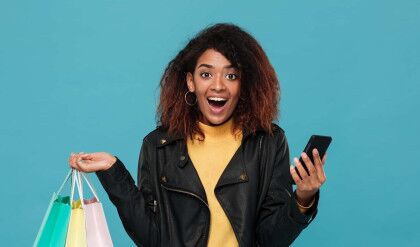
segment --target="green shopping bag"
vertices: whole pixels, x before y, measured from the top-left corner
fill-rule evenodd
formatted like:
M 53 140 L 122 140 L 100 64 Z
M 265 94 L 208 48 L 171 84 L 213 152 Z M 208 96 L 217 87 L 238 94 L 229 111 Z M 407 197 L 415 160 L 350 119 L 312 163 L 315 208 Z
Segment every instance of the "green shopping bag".
M 75 172 L 72 168 L 69 172 L 59 189 L 56 193 L 53 193 L 49 206 L 44 217 L 33 246 L 36 247 L 64 247 L 66 239 L 67 232 L 70 216 L 71 210 L 70 203 L 73 199 L 75 182 Z M 71 196 L 64 196 L 64 197 L 60 195 L 65 183 L 69 180 L 70 176 L 72 177 L 71 192 Z

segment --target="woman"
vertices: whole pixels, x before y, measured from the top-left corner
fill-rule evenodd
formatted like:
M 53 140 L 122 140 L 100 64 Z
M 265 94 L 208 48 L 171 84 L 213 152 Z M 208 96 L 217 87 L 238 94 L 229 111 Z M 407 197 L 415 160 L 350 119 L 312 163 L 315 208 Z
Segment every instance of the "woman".
M 252 36 L 235 25 L 227 24 L 217 24 L 203 30 L 187 44 L 167 66 L 161 80 L 161 92 L 158 113 L 160 117 L 159 127 L 144 138 L 139 159 L 138 188 L 118 157 L 102 152 L 71 155 L 69 162 L 72 167 L 85 172 L 95 172 L 118 212 L 126 231 L 137 245 L 146 246 L 289 246 L 316 215 L 320 187 L 325 181 L 324 166 L 325 156 L 322 160 L 314 149 L 314 165 L 304 152 L 302 156 L 307 168 L 307 173 L 296 157 L 294 162 L 299 174 L 289 164 L 289 151 L 284 131 L 272 122 L 276 119 L 279 88 L 277 76 L 264 51 Z M 298 188 L 292 192 L 292 180 Z

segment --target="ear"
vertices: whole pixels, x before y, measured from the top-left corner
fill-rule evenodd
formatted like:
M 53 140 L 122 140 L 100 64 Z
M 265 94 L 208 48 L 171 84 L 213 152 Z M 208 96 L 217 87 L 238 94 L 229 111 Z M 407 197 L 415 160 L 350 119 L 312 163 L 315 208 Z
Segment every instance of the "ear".
M 188 72 L 186 76 L 186 78 L 187 86 L 190 92 L 194 92 L 195 90 L 195 86 L 193 80 L 193 76 L 191 72 Z

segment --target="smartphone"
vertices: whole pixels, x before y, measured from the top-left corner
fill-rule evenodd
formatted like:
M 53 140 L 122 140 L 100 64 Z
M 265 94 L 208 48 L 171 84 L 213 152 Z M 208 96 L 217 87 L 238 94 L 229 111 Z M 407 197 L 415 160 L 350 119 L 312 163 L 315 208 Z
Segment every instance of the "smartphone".
M 309 140 L 303 151 L 304 152 L 306 153 L 311 160 L 314 165 L 314 161 L 312 152 L 315 148 L 318 150 L 321 160 L 325 154 L 332 140 L 332 137 L 330 136 L 312 135 Z M 300 156 L 299 161 L 303 166 L 307 173 L 308 169 L 305 164 L 302 158 Z M 297 168 L 295 167 L 296 171 L 300 178 L 300 174 Z M 294 182 L 292 178 L 293 184 Z

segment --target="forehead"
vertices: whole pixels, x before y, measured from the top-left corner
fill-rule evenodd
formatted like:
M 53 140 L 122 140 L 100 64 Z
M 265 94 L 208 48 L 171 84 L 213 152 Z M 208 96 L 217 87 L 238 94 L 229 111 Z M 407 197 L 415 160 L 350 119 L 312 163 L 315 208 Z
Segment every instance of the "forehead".
M 206 51 L 201 54 L 197 61 L 196 67 L 198 67 L 203 64 L 210 65 L 214 68 L 231 66 L 232 65 L 230 61 L 221 53 L 213 49 L 207 49 Z

